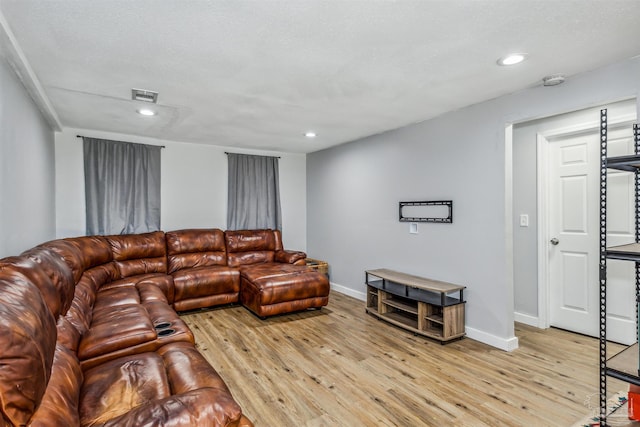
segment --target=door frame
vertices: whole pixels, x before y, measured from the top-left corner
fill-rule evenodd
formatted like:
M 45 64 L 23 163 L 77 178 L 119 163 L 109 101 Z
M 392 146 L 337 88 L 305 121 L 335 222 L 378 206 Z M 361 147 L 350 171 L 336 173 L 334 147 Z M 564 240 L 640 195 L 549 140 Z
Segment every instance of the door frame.
M 550 193 L 548 172 L 550 166 L 549 151 L 550 139 L 562 135 L 576 135 L 587 132 L 596 131 L 596 136 L 599 135 L 600 120 L 592 120 L 543 132 L 537 134 L 537 218 L 538 236 L 537 240 L 538 252 L 538 327 L 545 329 L 550 327 L 550 279 L 548 249 L 548 243 L 551 237 L 549 228 L 550 220 L 550 204 L 549 199 Z M 617 116 L 608 122 L 608 128 L 620 127 L 635 121 L 637 116 L 633 113 Z

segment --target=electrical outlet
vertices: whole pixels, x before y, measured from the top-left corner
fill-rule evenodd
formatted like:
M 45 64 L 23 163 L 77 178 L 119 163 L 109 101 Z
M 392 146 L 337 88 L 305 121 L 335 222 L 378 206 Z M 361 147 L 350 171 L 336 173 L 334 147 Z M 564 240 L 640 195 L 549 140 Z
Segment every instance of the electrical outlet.
M 529 225 L 529 216 L 526 214 L 521 214 L 520 217 L 520 226 L 523 227 L 528 227 Z

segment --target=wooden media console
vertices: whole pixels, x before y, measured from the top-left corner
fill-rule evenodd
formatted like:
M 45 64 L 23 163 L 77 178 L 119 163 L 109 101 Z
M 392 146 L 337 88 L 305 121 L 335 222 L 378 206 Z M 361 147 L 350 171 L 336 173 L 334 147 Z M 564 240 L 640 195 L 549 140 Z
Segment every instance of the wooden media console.
M 463 296 L 463 290 L 467 287 L 402 273 L 387 269 L 366 270 L 365 277 L 367 288 L 366 312 L 388 322 L 417 334 L 438 340 L 443 343 L 465 336 L 465 302 Z

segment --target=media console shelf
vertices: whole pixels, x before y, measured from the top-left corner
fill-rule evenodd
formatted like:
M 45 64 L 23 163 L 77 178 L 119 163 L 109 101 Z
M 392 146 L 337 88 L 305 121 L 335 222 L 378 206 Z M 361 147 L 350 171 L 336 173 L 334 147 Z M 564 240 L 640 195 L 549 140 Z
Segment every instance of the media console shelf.
M 365 271 L 365 280 L 367 287 L 367 295 L 366 312 L 395 325 L 415 333 L 438 340 L 443 343 L 465 336 L 465 328 L 464 323 L 465 317 L 463 291 L 466 286 L 462 286 L 411 275 L 387 269 L 377 269 Z

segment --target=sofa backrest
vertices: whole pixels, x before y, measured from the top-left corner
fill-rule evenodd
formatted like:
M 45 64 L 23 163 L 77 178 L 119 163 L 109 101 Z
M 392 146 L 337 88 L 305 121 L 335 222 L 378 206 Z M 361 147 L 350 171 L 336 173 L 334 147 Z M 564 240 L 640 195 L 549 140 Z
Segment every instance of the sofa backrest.
M 105 238 L 101 236 L 85 236 L 79 237 L 54 240 L 40 245 L 40 246 L 48 248 L 60 255 L 70 267 L 72 271 L 75 283 L 79 282 L 85 270 L 111 262 L 113 258 L 110 246 Z
M 231 231 L 229 230 L 224 232 L 227 251 L 228 265 L 232 267 L 267 262 L 274 262 L 276 246 L 276 237 L 273 230 L 241 230 Z
M 32 283 L 38 287 L 43 298 L 48 307 L 51 314 L 56 318 L 61 314 L 62 305 L 61 302 L 61 296 L 58 292 L 51 279 L 39 265 L 33 260 L 29 258 L 21 256 L 14 256 L 0 260 L 0 273 L 5 270 L 11 271 L 11 277 L 20 277 Z
M 166 235 L 167 257 L 167 269 L 169 274 L 182 269 L 208 266 L 227 265 L 227 258 L 224 232 L 219 229 L 186 229 L 167 232 Z
M 38 287 L 21 272 L 8 267 L 0 269 L 0 425 L 26 425 L 40 404 L 50 378 L 56 344 L 56 325 L 55 320 Z
M 113 257 L 121 278 L 142 274 L 153 273 L 166 273 L 167 269 L 166 258 L 166 252 L 165 233 L 161 231 L 131 235 L 116 235 L 106 237 L 112 249 Z
M 60 298 L 60 314 L 65 314 L 68 310 L 73 300 L 75 289 L 75 283 L 71 269 L 66 263 L 62 257 L 50 249 L 41 246 L 37 246 L 22 253 L 21 257 L 26 257 L 36 262 L 39 266 L 47 275 L 51 280 L 57 291 Z

